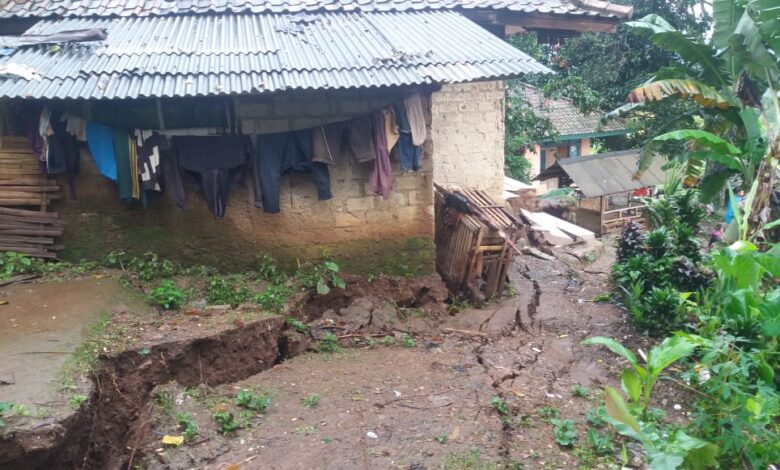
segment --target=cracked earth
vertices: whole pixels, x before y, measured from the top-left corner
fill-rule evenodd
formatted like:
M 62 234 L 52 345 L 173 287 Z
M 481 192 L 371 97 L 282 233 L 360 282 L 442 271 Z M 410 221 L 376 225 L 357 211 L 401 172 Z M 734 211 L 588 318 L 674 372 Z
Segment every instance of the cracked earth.
M 240 382 L 218 386 L 203 392 L 209 396 L 233 397 L 242 388 L 272 395 L 270 410 L 251 426 L 227 437 L 215 431 L 209 404 L 172 382 L 164 387 L 176 400 L 177 411 L 192 412 L 202 432 L 193 444 L 166 449 L 157 442 L 144 449 L 142 467 L 166 469 L 204 468 L 311 469 L 315 468 L 346 469 L 523 468 L 577 468 L 577 462 L 571 451 L 555 444 L 550 423 L 539 414 L 549 407 L 559 410 L 561 418 L 574 419 L 584 440 L 584 413 L 599 404 L 596 398 L 575 397 L 571 391 L 574 384 L 589 387 L 595 396 L 604 385 L 614 384 L 621 364 L 600 349 L 579 345 L 582 339 L 595 335 L 607 335 L 631 342 L 633 334 L 616 306 L 591 302 L 595 295 L 608 291 L 609 254 L 586 267 L 519 256 L 509 275 L 515 295 L 480 309 L 466 309 L 452 316 L 419 316 L 411 313 L 400 325 L 381 324 L 381 335 L 371 330 L 382 323 L 382 311 L 360 297 L 325 313 L 319 321 L 323 325 L 349 325 L 340 328 L 343 350 L 333 353 L 308 353 L 290 359 Z M 169 419 L 157 417 L 151 431 L 159 436 L 178 431 Z M 503 417 L 490 403 L 498 396 L 509 410 Z M 301 401 L 312 394 L 321 398 L 314 408 L 304 407 Z M 415 344 L 401 345 L 404 332 L 410 332 Z M 483 467 L 459 466 L 469 456 Z M 394 335 L 392 347 L 385 335 Z

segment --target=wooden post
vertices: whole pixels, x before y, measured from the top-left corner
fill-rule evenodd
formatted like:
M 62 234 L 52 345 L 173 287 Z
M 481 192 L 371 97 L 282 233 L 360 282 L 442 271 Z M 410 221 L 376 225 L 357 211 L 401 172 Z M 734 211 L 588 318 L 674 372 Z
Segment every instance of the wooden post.
M 605 221 L 604 219 L 605 213 L 608 207 L 608 199 L 605 199 L 605 196 L 601 195 L 600 198 L 600 232 L 602 233 L 598 234 L 603 236 L 606 231 L 605 228 Z
M 157 115 L 158 120 L 159 130 L 164 130 L 166 129 L 164 120 L 162 107 L 160 98 L 155 98 L 155 102 Z

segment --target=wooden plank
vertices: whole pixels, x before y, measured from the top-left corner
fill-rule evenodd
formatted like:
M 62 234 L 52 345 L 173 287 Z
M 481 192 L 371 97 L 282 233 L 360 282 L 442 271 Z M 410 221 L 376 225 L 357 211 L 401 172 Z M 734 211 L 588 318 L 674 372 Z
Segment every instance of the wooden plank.
M 31 244 L 49 244 L 47 245 L 55 244 L 53 238 L 47 237 L 38 237 L 20 236 L 0 234 L 0 244 L 18 243 Z
M 22 185 L 20 186 L 4 185 L 0 181 L 0 191 L 20 191 L 41 193 L 42 192 L 57 192 L 60 190 L 59 186 L 26 186 Z
M 6 175 L 0 174 L 0 184 L 5 185 L 15 185 L 36 186 L 40 186 L 56 184 L 56 180 L 50 179 L 39 175 L 37 176 L 28 176 Z
M 62 234 L 62 229 L 29 228 L 10 228 L 0 227 L 0 235 L 22 235 L 37 236 L 60 237 Z
M 0 205 L 5 206 L 17 206 L 15 207 L 24 206 L 34 206 L 43 204 L 43 198 L 39 198 L 35 199 L 0 199 Z
M 8 175 L 31 176 L 36 175 L 40 175 L 40 170 L 36 167 L 37 168 L 32 168 L 28 169 L 24 168 L 20 169 L 21 168 L 6 168 L 1 170 L 4 174 Z
M 15 209 L 0 207 L 0 214 L 7 215 L 23 216 L 32 218 L 53 219 L 58 219 L 59 215 L 54 212 L 48 212 L 42 213 L 38 211 L 25 210 L 21 209 Z

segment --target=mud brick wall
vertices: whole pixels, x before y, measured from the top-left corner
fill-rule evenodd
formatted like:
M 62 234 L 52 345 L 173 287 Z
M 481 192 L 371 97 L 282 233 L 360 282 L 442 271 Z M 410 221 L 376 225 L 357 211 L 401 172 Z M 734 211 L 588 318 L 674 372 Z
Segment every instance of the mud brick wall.
M 249 264 L 265 252 L 291 266 L 299 259 L 319 257 L 326 249 L 348 270 L 354 272 L 423 273 L 433 270 L 433 180 L 472 185 L 500 193 L 503 147 L 503 87 L 495 83 L 475 85 L 449 85 L 440 90 L 406 88 L 342 92 L 300 92 L 264 97 L 236 98 L 234 104 L 241 132 L 250 135 L 307 128 L 372 112 L 415 92 L 423 94 L 429 128 L 429 137 L 424 146 L 422 168 L 419 172 L 403 174 L 395 157 L 391 157 L 395 182 L 389 201 L 372 194 L 368 180 L 373 164 L 359 164 L 344 154 L 330 170 L 333 199 L 318 202 L 315 187 L 308 174 L 283 175 L 281 187 L 281 214 L 267 214 L 254 206 L 250 176 L 232 190 L 224 219 L 216 219 L 209 213 L 201 195 L 188 191 L 188 208 L 184 211 L 177 208 L 165 193 L 156 196 L 149 210 L 134 204 L 127 206 L 118 200 L 115 184 L 98 174 L 86 149 L 82 159 L 82 174 L 77 178 L 78 201 L 66 198 L 56 207 L 64 213 L 67 225 L 63 239 L 66 259 L 101 258 L 111 251 L 118 250 L 140 254 L 147 251 L 186 262 L 232 266 Z M 466 151 L 452 142 L 465 142 L 467 133 L 475 138 Z M 472 116 L 471 109 L 482 109 L 479 120 Z M 459 99 L 467 105 L 462 108 L 456 106 Z M 491 121 L 486 123 L 485 114 L 491 114 Z
M 473 187 L 487 191 L 498 200 L 503 192 L 504 160 L 504 136 L 505 94 L 504 81 L 490 81 L 472 83 L 444 85 L 439 92 L 433 94 L 431 102 L 433 151 L 435 156 L 433 164 L 434 180 L 438 183 L 453 183 L 468 187 Z

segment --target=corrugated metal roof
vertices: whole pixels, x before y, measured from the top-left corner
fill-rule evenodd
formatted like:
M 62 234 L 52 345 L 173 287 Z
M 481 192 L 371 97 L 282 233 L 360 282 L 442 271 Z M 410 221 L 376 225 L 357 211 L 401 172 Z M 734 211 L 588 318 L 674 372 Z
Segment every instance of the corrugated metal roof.
M 130 18 L 80 18 L 41 21 L 25 34 L 47 34 L 76 29 L 105 28 L 108 33 L 108 40 L 89 44 L 66 44 L 55 52 L 44 46 L 24 48 L 0 60 L 0 65 L 10 63 L 26 65 L 43 75 L 43 80 L 0 79 L 0 97 L 59 98 L 126 98 L 191 96 L 269 92 L 294 89 L 332 89 L 461 82 L 515 76 L 524 73 L 550 71 L 527 55 L 455 12 L 361 13 L 355 12 L 294 15 L 252 14 Z
M 567 136 L 579 136 L 604 132 L 627 131 L 625 123 L 622 119 L 614 119 L 603 125 L 600 123 L 601 115 L 597 113 L 593 113 L 586 115 L 579 111 L 570 100 L 563 98 L 558 99 L 545 97 L 541 90 L 529 85 L 523 85 L 522 90 L 524 97 L 534 109 L 536 115 L 549 119 L 561 139 Z
M 406 11 L 444 9 L 473 9 L 504 10 L 529 13 L 544 13 L 613 18 L 628 18 L 632 12 L 630 7 L 599 0 L 301 0 L 98 0 L 9 0 L 0 11 L 0 18 L 16 17 L 77 16 L 142 16 L 176 14 L 242 12 L 259 13 L 288 13 L 326 11 Z
M 655 159 L 651 165 L 638 181 L 634 180 L 633 176 L 638 167 L 639 155 L 640 150 L 636 149 L 605 153 L 586 157 L 561 159 L 540 173 L 535 179 L 544 180 L 560 176 L 561 171 L 565 172 L 576 184 L 585 197 L 590 198 L 632 191 L 639 188 L 657 186 L 664 181 L 665 176 L 660 159 Z

